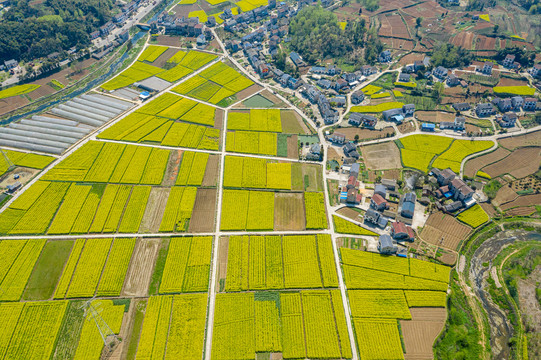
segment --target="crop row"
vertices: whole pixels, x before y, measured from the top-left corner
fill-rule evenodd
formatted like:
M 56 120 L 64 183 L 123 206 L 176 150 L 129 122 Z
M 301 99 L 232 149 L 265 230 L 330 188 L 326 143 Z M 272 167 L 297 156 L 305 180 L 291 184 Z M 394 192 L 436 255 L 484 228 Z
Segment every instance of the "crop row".
M 222 209 L 221 230 L 272 230 L 274 227 L 274 192 L 238 190 L 224 190 L 222 205 Z
M 162 294 L 170 293 L 193 292 L 206 291 L 208 286 L 212 248 L 212 237 L 187 237 L 185 238 L 173 238 L 170 242 L 166 262 L 161 281 L 159 291 Z
M 0 301 L 18 301 L 22 295 L 35 264 L 45 244 L 45 239 L 35 239 L 31 240 L 5 240 L 0 243 L 0 254 L 2 254 L 0 262 Z
M 483 224 L 487 222 L 490 218 L 479 204 L 477 204 L 472 207 L 460 213 L 456 218 L 461 221 L 474 228 L 476 228 Z
M 143 80 L 152 76 L 160 73 L 165 70 L 139 61 L 136 61 L 132 66 L 125 70 L 120 74 L 107 82 L 101 85 L 102 89 L 107 91 L 114 90 L 133 84 L 135 82 Z
M 67 301 L 49 301 L 45 302 L 5 303 L 0 303 L 0 317 L 3 322 L 2 332 L 0 330 L 0 358 L 5 359 L 49 359 L 54 348 L 56 341 L 68 303 Z
M 169 48 L 167 46 L 149 45 L 141 54 L 138 59 L 140 61 L 144 61 L 153 62 L 164 52 Z
M 377 236 L 377 234 L 371 231 L 349 221 L 335 215 L 333 215 L 333 221 L 335 228 L 336 233 L 348 234 L 363 235 L 370 236 Z
M 232 152 L 257 154 L 277 156 L 277 144 L 278 138 L 276 133 L 242 131 L 236 131 L 234 132 L 227 132 L 226 150 Z
M 136 359 L 164 359 L 164 354 L 166 360 L 179 359 L 194 359 L 202 357 L 205 327 L 207 300 L 207 294 L 184 294 L 172 296 L 154 296 L 149 298 L 145 313 L 145 316 L 137 350 Z
M 264 131 L 282 133 L 281 115 L 279 109 L 253 109 L 248 112 L 229 112 L 228 117 L 227 128 L 231 130 Z
M 224 187 L 245 188 L 264 188 L 290 190 L 292 181 L 292 163 L 279 163 L 269 160 L 257 158 L 226 156 L 225 160 L 224 183 Z
M 336 267 L 333 256 L 331 238 L 327 235 L 309 236 L 231 236 L 229 240 L 227 271 L 225 286 L 225 291 L 263 290 L 332 287 L 338 287 L 338 280 L 336 272 Z
M 306 217 L 306 229 L 323 229 L 327 228 L 327 219 L 326 215 L 324 194 L 315 192 L 305 192 L 304 197 Z
M 206 170 L 207 163 L 209 158 L 209 154 L 197 152 L 185 151 L 182 156 L 180 167 L 176 181 L 175 185 L 180 185 L 199 186 L 202 184 Z
M 256 352 L 282 352 L 283 358 L 346 358 L 351 353 L 343 309 L 338 290 L 313 290 L 299 292 L 281 293 L 269 299 L 258 299 L 254 293 L 217 294 L 212 353 L 212 359 L 253 359 Z M 333 307 L 336 303 L 340 304 L 341 310 Z
M 197 192 L 197 188 L 193 187 L 176 187 L 171 188 L 171 190 L 167 202 L 164 214 L 159 229 L 160 232 L 182 232 L 187 231 L 195 202 Z

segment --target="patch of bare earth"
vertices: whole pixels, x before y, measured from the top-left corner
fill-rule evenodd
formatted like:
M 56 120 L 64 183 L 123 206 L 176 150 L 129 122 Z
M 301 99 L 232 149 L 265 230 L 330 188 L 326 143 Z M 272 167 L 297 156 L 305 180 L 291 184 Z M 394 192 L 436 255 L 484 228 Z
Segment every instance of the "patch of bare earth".
M 483 171 L 487 173 L 492 177 L 496 177 L 505 174 L 509 174 L 516 178 L 522 178 L 534 173 L 538 170 L 541 159 L 541 147 L 529 147 L 525 148 L 522 148 L 515 150 L 507 157 L 499 161 L 484 168 Z
M 227 273 L 228 249 L 229 237 L 221 237 L 219 241 L 218 252 L 218 274 L 217 278 L 218 284 L 225 284 Z M 220 290 L 219 288 L 216 290 Z
M 171 153 L 162 184 L 164 186 L 171 186 L 175 185 L 176 180 L 178 173 L 182 156 L 183 150 L 172 150 Z
M 506 157 L 510 152 L 504 148 L 498 147 L 495 151 L 475 158 L 471 160 L 467 161 L 464 167 L 464 174 L 469 177 L 473 178 L 479 170 L 485 166 L 493 163 L 502 159 Z
M 452 216 L 441 212 L 437 212 L 430 215 L 420 235 L 423 240 L 431 244 L 441 246 L 448 249 L 455 250 L 462 240 L 466 239 L 472 228 L 462 224 Z
M 367 168 L 373 170 L 395 169 L 402 168 L 400 157 L 400 151 L 394 142 L 390 141 L 384 143 L 372 145 L 364 146 L 361 147 L 361 151 Z
M 139 231 L 141 233 L 156 233 L 158 232 L 165 209 L 170 190 L 170 188 L 162 187 L 153 187 L 149 196 L 149 198 L 141 224 Z
M 492 201 L 494 205 L 499 206 L 502 204 L 509 202 L 517 198 L 518 194 L 508 185 L 501 187 L 498 191 L 495 198 Z
M 209 157 L 206 168 L 204 177 L 202 182 L 202 186 L 207 187 L 209 187 L 216 186 L 219 168 L 219 160 L 220 160 L 218 155 L 211 154 Z
M 410 311 L 412 316 L 412 320 L 400 320 L 401 327 L 405 346 L 405 351 L 404 358 L 410 360 L 416 360 L 433 359 L 433 345 L 436 338 L 440 333 L 445 325 L 446 317 L 446 308 L 411 308 Z
M 274 227 L 276 231 L 292 230 L 304 230 L 306 225 L 305 213 L 303 195 L 302 193 L 276 193 L 275 198 L 275 216 L 274 221 L 275 225 Z
M 207 189 L 201 188 L 197 190 L 196 199 L 189 226 L 189 232 L 197 233 L 200 232 L 213 232 L 215 227 L 215 218 L 216 196 L 216 188 Z
M 291 159 L 298 159 L 298 136 L 296 135 L 292 135 L 287 137 L 287 153 L 288 153 L 287 157 Z
M 148 239 L 144 238 L 137 241 L 127 273 L 123 289 L 122 296 L 147 296 L 149 285 L 157 255 L 160 247 L 161 239 L 157 238 Z
M 352 220 L 362 222 L 362 219 L 359 213 L 351 208 L 345 207 L 338 210 L 337 213 L 346 217 Z
M 511 150 L 519 147 L 534 146 L 541 146 L 541 130 L 518 136 L 513 136 L 505 138 L 499 140 L 499 143 L 504 147 Z

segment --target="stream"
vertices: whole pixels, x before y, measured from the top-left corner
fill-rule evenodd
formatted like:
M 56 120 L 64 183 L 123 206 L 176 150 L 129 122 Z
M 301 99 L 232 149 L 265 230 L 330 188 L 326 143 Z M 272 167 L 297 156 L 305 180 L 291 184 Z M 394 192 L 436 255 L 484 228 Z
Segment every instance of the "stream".
M 492 268 L 492 262 L 503 249 L 517 241 L 527 241 L 536 240 L 541 241 L 541 236 L 538 234 L 521 230 L 507 230 L 499 233 L 484 242 L 475 252 L 471 260 L 469 275 L 470 281 L 473 286 L 473 290 L 480 301 L 484 309 L 488 315 L 488 320 L 490 328 L 490 342 L 493 358 L 503 360 L 510 358 L 510 348 L 508 344 L 509 340 L 514 334 L 514 330 L 504 311 L 497 305 L 493 301 L 488 291 L 489 284 L 487 283 L 487 279 L 490 275 Z M 483 263 L 489 263 L 490 267 L 483 266 Z

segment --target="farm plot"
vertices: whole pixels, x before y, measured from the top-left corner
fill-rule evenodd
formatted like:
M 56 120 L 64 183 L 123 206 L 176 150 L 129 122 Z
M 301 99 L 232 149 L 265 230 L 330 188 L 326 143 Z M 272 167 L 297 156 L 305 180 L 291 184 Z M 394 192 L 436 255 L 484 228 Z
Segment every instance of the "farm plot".
M 506 157 L 483 168 L 482 171 L 488 174 L 493 178 L 506 174 L 509 174 L 518 179 L 522 178 L 534 173 L 538 170 L 538 165 L 541 160 L 541 147 L 527 147 L 514 150 L 513 152 Z
M 283 358 L 344 358 L 351 357 L 351 350 L 342 308 L 332 307 L 341 303 L 339 290 L 312 290 L 297 292 L 274 294 L 260 298 L 259 293 L 218 294 L 216 300 L 216 315 L 214 321 L 215 332 L 212 353 L 212 359 L 253 359 L 257 351 L 283 352 Z
M 0 99 L 8 98 L 11 97 L 19 95 L 23 95 L 31 92 L 38 89 L 41 85 L 33 84 L 25 84 L 23 85 L 17 85 L 6 89 L 0 90 Z
M 44 239 L 35 239 L 33 240 L 4 240 L 0 242 L 0 252 L 2 256 L 0 263 L 0 289 L 3 289 L 0 293 L 0 301 L 18 301 L 21 297 L 35 265 L 46 242 Z
M 430 290 L 445 291 L 447 290 L 450 273 L 450 268 L 446 266 L 413 259 L 407 259 L 392 257 L 361 251 L 344 248 L 340 249 L 345 281 L 349 289 L 383 289 Z
M 141 54 L 138 59 L 138 61 L 144 61 L 153 62 L 164 52 L 169 48 L 165 46 L 151 45 L 149 45 Z
M 516 136 L 512 136 L 505 138 L 501 139 L 498 141 L 500 145 L 510 150 L 522 147 L 541 146 L 541 131 L 536 131 L 524 135 Z
M 175 185 L 181 185 L 198 186 L 202 185 L 203 180 L 205 175 L 207 164 L 209 158 L 209 154 L 205 153 L 196 153 L 188 151 L 185 151 L 182 155 L 180 167 L 176 181 Z
M 442 153 L 450 146 L 453 139 L 445 137 L 425 135 L 411 135 L 400 139 L 398 146 L 400 149 L 403 167 L 408 167 L 418 169 L 422 171 L 427 171 L 430 163 L 435 156 Z
M 243 131 L 227 131 L 226 150 L 232 152 L 258 154 L 276 156 L 278 151 L 278 137 L 276 133 L 263 132 Z
M 165 71 L 166 70 L 138 61 L 131 66 L 120 74 L 107 82 L 101 85 L 101 88 L 107 91 L 114 90 L 125 87 L 134 83 L 145 79 Z
M 74 359 L 95 359 L 100 357 L 104 346 L 102 335 L 90 313 L 83 324 Z M 100 317 L 108 326 L 111 331 L 115 334 L 119 334 L 124 315 L 124 305 L 115 305 L 113 300 L 94 300 L 91 304 L 92 308 L 98 313 Z
M 443 329 L 447 318 L 446 308 L 411 308 L 410 311 L 412 316 L 412 320 L 400 320 L 400 324 L 404 341 L 406 358 L 428 359 L 433 357 L 433 346 L 434 342 Z
M 173 89 L 174 92 L 192 97 L 200 100 L 209 102 L 213 104 L 217 104 L 254 84 L 253 82 L 229 66 L 221 62 L 218 62 L 199 74 L 182 83 Z M 181 63 L 185 61 L 185 57 Z
M 361 152 L 367 168 L 374 170 L 397 169 L 403 168 L 400 162 L 400 152 L 395 143 L 390 141 L 384 143 L 372 145 L 364 146 L 361 147 Z
M 21 359 L 25 358 L 40 359 L 46 359 L 50 358 L 55 345 L 68 303 L 67 301 L 48 301 L 46 302 L 4 303 L 0 303 L 0 316 L 3 320 L 4 324 L 2 331 L 2 348 L 0 348 L 0 355 L 6 359 Z M 32 354 L 31 358 L 28 354 Z
M 467 161 L 464 167 L 464 175 L 473 178 L 481 168 L 494 163 L 506 157 L 511 152 L 499 146 L 496 150 L 487 154 L 483 155 L 477 157 Z
M 180 187 L 174 186 L 171 190 L 169 195 L 159 230 L 161 232 L 184 232 L 188 229 L 197 193 L 197 188 L 193 187 Z
M 275 194 L 275 204 L 274 229 L 277 231 L 284 231 L 286 230 L 295 231 L 306 230 L 306 225 L 305 208 L 302 193 L 289 193 L 281 192 Z M 307 209 L 308 212 L 311 209 Z
M 472 227 L 472 228 L 476 228 L 481 225 L 490 220 L 485 211 L 477 204 L 472 207 L 458 214 L 457 219 Z
M 362 235 L 371 236 L 375 236 L 379 235 L 375 233 L 358 225 L 348 221 L 340 217 L 333 215 L 333 222 L 335 227 L 335 231 L 339 233 L 348 234 Z
M 167 257 L 159 288 L 159 294 L 195 292 L 203 292 L 208 290 L 208 286 L 210 273 L 210 266 L 212 250 L 212 237 L 187 237 L 183 238 L 175 238 L 171 239 L 168 250 Z
M 362 359 L 404 359 L 397 321 L 393 319 L 372 319 L 354 318 L 353 320 L 357 341 L 359 345 L 359 353 Z
M 252 109 L 252 110 L 241 112 L 228 112 L 228 130 L 262 131 L 282 133 L 282 128 L 281 111 L 278 109 Z
M 274 216 L 274 193 L 270 192 L 239 190 L 224 190 L 222 207 L 221 230 L 242 230 L 246 229 L 255 230 L 273 230 Z
M 11 150 L 2 149 L 3 155 L 0 159 L 0 176 L 4 175 L 4 174 L 10 170 L 11 166 L 15 166 L 31 168 L 36 169 L 43 169 L 52 162 L 55 158 L 48 156 L 29 153 L 20 152 Z
M 430 215 L 423 229 L 420 234 L 420 237 L 425 241 L 431 244 L 441 246 L 448 249 L 456 250 L 461 242 L 467 238 L 471 232 L 471 228 L 459 222 L 452 216 L 439 212 L 437 212 Z
M 225 160 L 224 181 L 224 187 L 239 188 L 263 188 L 287 190 L 291 190 L 292 176 L 292 163 L 278 163 L 274 161 L 265 159 L 244 157 L 226 156 Z
M 227 274 L 224 291 L 269 290 L 307 288 L 338 287 L 338 281 L 334 261 L 330 236 L 326 235 L 311 235 L 303 236 L 231 236 L 228 243 L 227 262 Z
M 135 239 L 116 239 L 113 243 L 112 239 L 78 239 L 75 243 L 69 258 L 67 262 L 54 295 L 54 299 L 88 297 L 92 297 L 96 292 L 102 296 L 115 296 L 119 294 L 122 288 L 135 243 Z
M 186 294 L 170 296 L 150 296 L 146 309 L 135 359 L 164 359 L 168 360 L 177 359 L 193 359 L 202 357 L 205 332 L 205 326 L 207 299 L 207 294 Z

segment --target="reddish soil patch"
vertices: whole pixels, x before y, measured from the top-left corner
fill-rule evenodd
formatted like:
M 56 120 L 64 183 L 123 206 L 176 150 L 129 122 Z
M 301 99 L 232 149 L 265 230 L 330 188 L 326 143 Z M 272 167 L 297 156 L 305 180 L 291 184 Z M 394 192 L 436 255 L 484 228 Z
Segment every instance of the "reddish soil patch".
M 517 198 L 518 197 L 517 193 L 513 190 L 512 190 L 510 186 L 507 185 L 502 187 L 498 191 L 495 198 L 492 201 L 494 205 L 499 206 L 502 204 L 509 202 Z
M 416 61 L 421 61 L 424 59 L 425 55 L 426 54 L 418 53 L 411 53 L 409 54 L 404 56 L 400 59 L 399 63 L 402 65 L 412 64 Z
M 388 38 L 386 37 L 382 39 L 382 42 L 392 49 L 413 50 L 414 46 L 414 44 L 412 40 L 401 39 L 393 38 Z
M 423 240 L 431 244 L 441 246 L 448 249 L 456 250 L 462 240 L 466 239 L 470 232 L 471 228 L 459 222 L 452 216 L 441 212 L 437 212 L 430 215 L 420 235 Z
M 533 206 L 529 206 L 525 207 L 519 207 L 511 209 L 505 212 L 506 215 L 513 216 L 529 216 L 533 214 L 536 210 L 537 209 Z
M 524 80 L 508 78 L 506 77 L 502 77 L 497 85 L 498 86 L 528 86 L 528 81 Z
M 525 135 L 507 137 L 499 140 L 500 145 L 508 149 L 512 150 L 516 148 L 530 146 L 541 146 L 541 131 L 535 131 L 537 132 L 532 132 Z
M 495 50 L 496 42 L 496 38 L 488 37 L 481 35 L 479 35 L 476 40 L 475 45 L 475 49 L 478 50 Z
M 410 39 L 409 33 L 407 28 L 402 18 L 398 15 L 385 15 L 380 17 L 381 26 L 378 33 L 382 36 L 389 36 L 407 39 Z
M 180 47 L 181 44 L 179 36 L 160 35 L 156 37 L 157 41 L 154 43 L 158 45 Z

